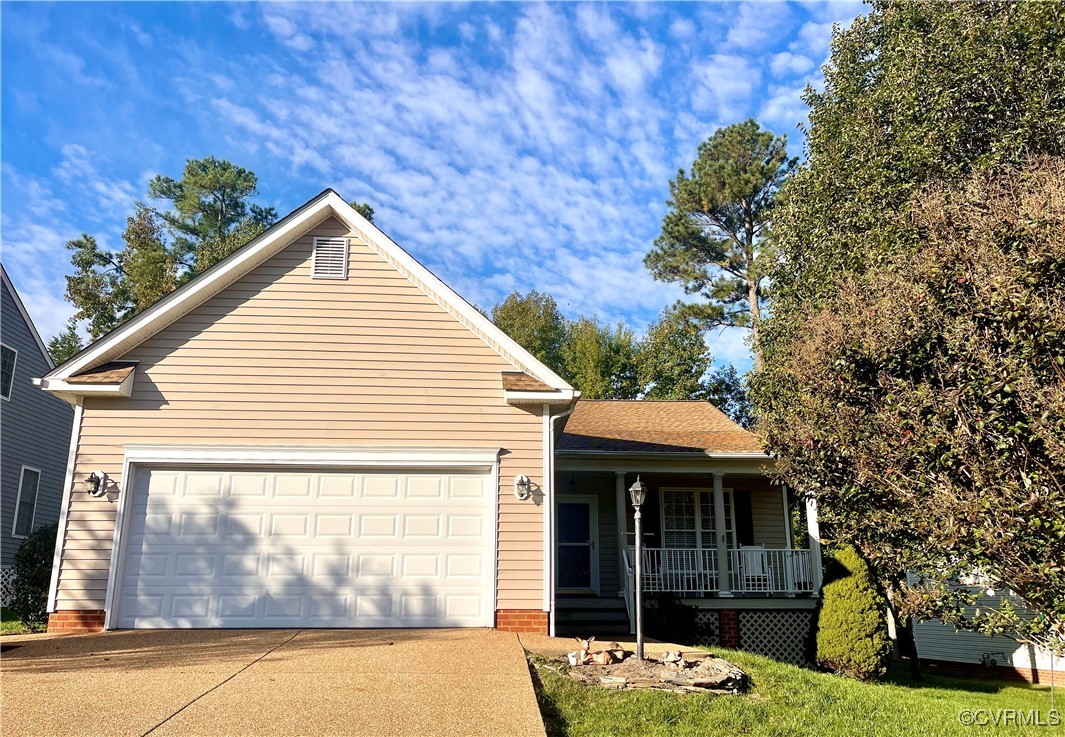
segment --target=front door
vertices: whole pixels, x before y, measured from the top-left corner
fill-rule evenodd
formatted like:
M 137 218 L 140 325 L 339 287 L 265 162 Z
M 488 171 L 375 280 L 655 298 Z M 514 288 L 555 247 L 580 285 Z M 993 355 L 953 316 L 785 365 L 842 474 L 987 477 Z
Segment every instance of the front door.
M 559 501 L 557 507 L 557 540 L 556 573 L 557 590 L 567 592 L 593 592 L 598 594 L 599 586 L 597 525 L 597 504 L 595 496 L 566 496 L 564 501 Z

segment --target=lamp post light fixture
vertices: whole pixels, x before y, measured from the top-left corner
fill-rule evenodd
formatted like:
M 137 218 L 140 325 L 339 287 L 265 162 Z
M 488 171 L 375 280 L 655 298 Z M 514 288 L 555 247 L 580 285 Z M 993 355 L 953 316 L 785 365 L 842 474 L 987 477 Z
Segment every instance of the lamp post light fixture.
M 629 490 L 634 511 L 635 551 L 635 590 L 636 654 L 638 660 L 644 660 L 644 644 L 642 622 L 642 551 L 641 507 L 646 498 L 647 488 L 640 480 L 639 475 L 636 481 Z

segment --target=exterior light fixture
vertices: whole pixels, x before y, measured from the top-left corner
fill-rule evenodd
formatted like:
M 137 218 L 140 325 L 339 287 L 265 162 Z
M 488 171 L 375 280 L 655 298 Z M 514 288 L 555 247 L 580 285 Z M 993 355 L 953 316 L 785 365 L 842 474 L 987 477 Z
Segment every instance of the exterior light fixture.
M 102 471 L 92 471 L 84 482 L 85 486 L 85 491 L 93 497 L 100 497 L 105 495 L 106 491 L 104 487 L 104 483 L 106 476 Z
M 575 476 L 571 473 L 571 478 L 568 484 L 568 490 L 570 494 L 576 493 L 577 489 L 577 484 L 575 480 Z
M 644 643 L 642 623 L 642 541 L 641 508 L 646 499 L 648 489 L 640 480 L 638 475 L 636 482 L 630 487 L 629 492 L 634 509 L 635 553 L 635 615 L 637 644 L 636 645 L 636 656 L 638 660 L 644 660 Z
M 518 475 L 514 481 L 514 492 L 517 499 L 523 501 L 528 499 L 531 494 L 532 485 L 530 479 L 524 475 Z

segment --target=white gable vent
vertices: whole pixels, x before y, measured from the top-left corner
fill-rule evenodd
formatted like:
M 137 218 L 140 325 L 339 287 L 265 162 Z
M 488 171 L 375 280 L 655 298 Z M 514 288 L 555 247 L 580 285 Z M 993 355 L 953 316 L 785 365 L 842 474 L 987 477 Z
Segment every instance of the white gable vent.
M 313 242 L 312 273 L 312 278 L 325 279 L 346 279 L 348 266 L 348 239 L 344 237 L 316 237 Z

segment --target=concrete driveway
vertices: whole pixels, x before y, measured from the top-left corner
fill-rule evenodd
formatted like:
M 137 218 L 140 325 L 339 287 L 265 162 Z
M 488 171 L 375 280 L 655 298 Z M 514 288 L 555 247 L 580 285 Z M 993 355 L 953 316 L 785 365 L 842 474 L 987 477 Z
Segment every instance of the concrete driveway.
M 484 630 L 141 630 L 77 636 L 29 636 L 0 638 L 0 690 L 3 714 L 0 727 L 4 735 L 150 735 L 157 737 L 172 735 L 456 735 L 515 735 L 543 737 L 544 731 L 521 644 L 513 634 Z

